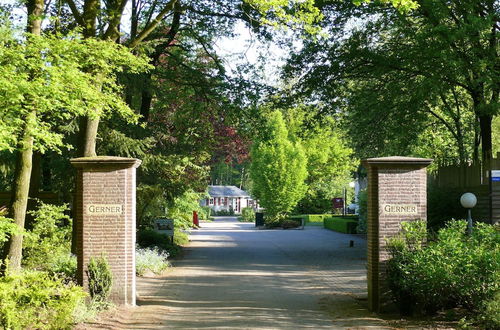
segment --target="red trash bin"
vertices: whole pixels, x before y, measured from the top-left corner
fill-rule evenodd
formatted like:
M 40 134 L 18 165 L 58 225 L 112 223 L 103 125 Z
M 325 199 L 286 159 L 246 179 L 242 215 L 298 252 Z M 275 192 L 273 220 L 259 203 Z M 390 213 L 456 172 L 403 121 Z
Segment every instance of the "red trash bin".
M 198 215 L 196 211 L 193 211 L 193 228 L 198 228 L 199 226 L 199 222 Z

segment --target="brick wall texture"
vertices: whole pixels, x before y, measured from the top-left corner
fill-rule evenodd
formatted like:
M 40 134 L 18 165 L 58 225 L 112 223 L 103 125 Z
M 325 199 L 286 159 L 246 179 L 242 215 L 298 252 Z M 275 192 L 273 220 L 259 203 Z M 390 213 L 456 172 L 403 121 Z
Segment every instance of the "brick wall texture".
M 426 220 L 427 208 L 427 176 L 425 166 L 421 165 L 423 160 L 414 159 L 416 164 L 412 164 L 411 159 L 402 158 L 405 162 L 395 159 L 395 164 L 382 158 L 383 163 L 372 163 L 367 159 L 364 164 L 368 171 L 368 205 L 367 228 L 368 239 L 367 254 L 367 275 L 368 285 L 369 307 L 371 311 L 381 311 L 391 302 L 386 282 L 386 269 L 385 264 L 389 257 L 386 245 L 387 239 L 399 233 L 402 221 Z M 384 204 L 397 205 L 416 205 L 416 213 L 408 214 L 400 213 L 396 214 L 383 212 Z
M 78 265 L 77 274 L 79 283 L 87 290 L 88 284 L 87 267 L 91 257 L 97 257 L 104 256 L 108 262 L 114 278 L 110 300 L 119 305 L 124 304 L 135 305 L 135 235 L 136 221 L 135 217 L 136 185 L 136 168 L 139 162 L 132 159 L 122 162 L 117 162 L 120 158 L 113 158 L 109 164 L 102 160 L 95 162 L 91 161 L 74 164 L 78 169 L 77 178 L 76 201 L 77 241 L 77 253 Z M 87 208 L 91 205 L 123 205 L 122 211 L 100 214 L 90 213 Z

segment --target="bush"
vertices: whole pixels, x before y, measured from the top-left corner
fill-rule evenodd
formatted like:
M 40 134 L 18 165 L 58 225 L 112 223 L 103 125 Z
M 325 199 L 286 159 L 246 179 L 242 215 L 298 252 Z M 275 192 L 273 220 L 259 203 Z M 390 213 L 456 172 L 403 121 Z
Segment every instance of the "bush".
M 39 202 L 37 210 L 29 212 L 34 217 L 33 222 L 32 229 L 26 232 L 23 242 L 23 265 L 28 268 L 36 270 L 52 271 L 62 259 L 67 259 L 70 254 L 71 246 L 72 224 L 70 217 L 65 214 L 68 209 L 67 205 L 55 205 Z
M 82 304 L 86 295 L 82 288 L 73 284 L 64 284 L 62 280 L 50 275 L 46 272 L 34 271 L 27 271 L 19 274 L 8 274 L 4 277 L 0 277 L 0 326 L 5 329 L 68 329 L 73 322 L 73 314 L 78 305 Z
M 174 237 L 174 244 L 171 243 L 170 239 L 167 235 L 159 233 L 151 229 L 147 229 L 143 230 L 139 230 L 137 233 L 137 245 L 142 248 L 152 248 L 156 247 L 168 253 L 169 256 L 174 256 L 178 254 L 181 249 L 176 243 L 175 238 L 179 236 L 177 231 L 175 232 Z
M 274 228 L 281 227 L 284 221 L 287 220 L 287 216 L 285 214 L 271 215 L 266 214 L 264 217 L 264 221 L 266 229 L 267 228 Z
M 91 257 L 90 259 L 87 272 L 88 280 L 89 292 L 92 300 L 98 303 L 102 303 L 104 306 L 108 302 L 109 294 L 110 296 L 112 285 L 112 274 L 108 263 L 106 259 L 102 256 L 97 258 Z
M 233 216 L 235 214 L 233 209 L 231 208 L 228 210 L 223 210 L 215 211 L 214 214 L 216 216 Z
M 7 240 L 9 235 L 14 234 L 19 234 L 20 232 L 19 227 L 13 223 L 13 219 L 4 217 L 4 216 L 1 212 L 0 215 L 0 248 L 2 248 L 5 241 L 6 242 Z
M 54 261 L 50 268 L 49 272 L 62 278 L 66 281 L 69 282 L 69 281 L 76 282 L 77 263 L 77 259 L 75 255 L 69 254 L 62 254 L 56 259 Z
M 500 292 L 497 292 L 494 297 L 490 300 L 486 301 L 483 308 L 478 316 L 475 320 L 480 324 L 484 326 L 485 329 L 500 329 Z
M 330 217 L 324 219 L 324 228 L 325 228 L 339 232 L 344 233 L 351 234 L 355 234 L 358 223 L 354 218 L 348 217 L 350 218 L 336 217 Z
M 169 262 L 167 260 L 169 254 L 160 250 L 156 247 L 152 248 L 142 248 L 136 247 L 136 274 L 140 276 L 144 275 L 148 270 L 158 275 L 170 266 Z
M 285 229 L 298 228 L 301 224 L 302 223 L 294 219 L 286 219 L 288 220 L 284 220 L 281 225 L 283 229 Z
M 294 213 L 303 214 L 314 213 L 318 214 L 330 212 L 332 211 L 332 201 L 331 197 L 327 195 L 320 191 L 312 192 L 314 193 L 309 192 L 299 201 L 294 209 Z
M 485 303 L 494 299 L 500 288 L 500 237 L 498 229 L 493 226 L 480 223 L 477 224 L 471 236 L 466 235 L 466 221 L 450 221 L 445 228 L 438 231 L 435 241 L 431 241 L 425 246 L 426 231 L 425 222 L 417 221 L 402 224 L 403 229 L 400 235 L 389 240 L 388 245 L 392 258 L 388 261 L 388 280 L 395 302 L 399 305 L 408 306 L 410 310 L 416 308 L 428 313 L 432 313 L 440 309 L 462 306 L 472 312 L 477 313 L 484 309 Z
M 211 216 L 212 209 L 210 207 L 206 206 L 203 207 L 202 206 L 198 214 L 200 220 L 209 220 Z
M 240 218 L 239 216 L 240 221 L 249 222 L 255 222 L 255 212 L 253 208 L 249 207 L 246 207 L 242 209 L 242 214 Z

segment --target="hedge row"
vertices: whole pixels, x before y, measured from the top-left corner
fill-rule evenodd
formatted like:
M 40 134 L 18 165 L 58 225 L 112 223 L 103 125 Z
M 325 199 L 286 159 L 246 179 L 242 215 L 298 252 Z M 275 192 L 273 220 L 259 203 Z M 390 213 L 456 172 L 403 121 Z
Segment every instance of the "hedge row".
M 352 217 L 347 218 L 347 217 L 329 217 L 324 219 L 324 228 L 325 228 L 339 232 L 344 233 L 350 234 L 354 234 L 356 233 L 357 221 Z

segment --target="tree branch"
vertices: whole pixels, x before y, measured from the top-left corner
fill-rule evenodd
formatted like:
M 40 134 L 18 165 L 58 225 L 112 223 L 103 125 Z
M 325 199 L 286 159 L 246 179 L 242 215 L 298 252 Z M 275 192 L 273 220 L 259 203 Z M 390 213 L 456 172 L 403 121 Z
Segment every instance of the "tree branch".
M 68 5 L 75 19 L 80 26 L 84 26 L 84 22 L 81 14 L 76 6 L 75 2 L 72 0 L 64 0 Z
M 153 19 L 151 23 L 146 26 L 143 30 L 129 45 L 130 48 L 134 48 L 147 37 L 150 33 L 154 31 L 154 30 L 165 16 L 171 11 L 175 8 L 174 7 L 178 0 L 170 0 L 165 6 L 161 12 Z

